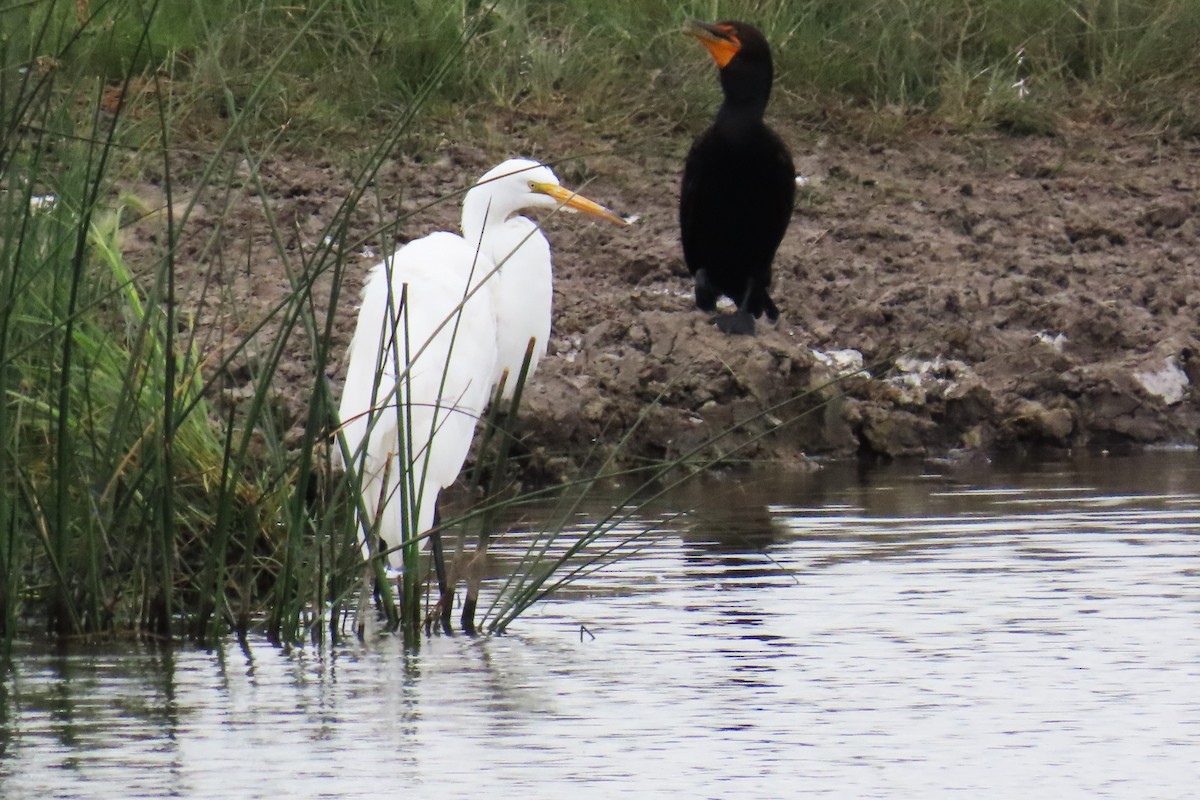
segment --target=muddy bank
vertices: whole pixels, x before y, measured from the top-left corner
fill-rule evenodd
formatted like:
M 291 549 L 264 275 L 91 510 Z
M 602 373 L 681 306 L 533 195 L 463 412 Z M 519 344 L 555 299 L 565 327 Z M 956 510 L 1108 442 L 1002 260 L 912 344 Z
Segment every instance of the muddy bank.
M 1107 129 L 1051 139 L 930 136 L 901 145 L 871 146 L 791 135 L 799 170 L 808 181 L 776 264 L 776 297 L 785 313 L 778 326 L 762 325 L 756 339 L 723 337 L 691 304 L 690 286 L 679 253 L 675 223 L 678 160 L 642 158 L 642 173 L 606 158 L 588 192 L 641 215 L 637 228 L 622 233 L 553 222 L 557 270 L 555 340 L 527 401 L 528 444 L 553 475 L 569 474 L 580 453 L 613 442 L 637 424 L 629 450 L 649 459 L 683 456 L 736 424 L 740 429 L 700 452 L 788 462 L 817 453 L 886 457 L 1041 448 L 1116 447 L 1154 443 L 1195 443 L 1200 429 L 1200 218 L 1197 213 L 1200 149 L 1195 143 L 1166 143 Z
M 879 457 L 1197 442 L 1200 423 L 1200 145 L 1109 129 L 1078 129 L 1053 139 L 927 133 L 901 143 L 861 144 L 782 127 L 804 179 L 793 222 L 776 261 L 774 296 L 783 316 L 753 338 L 724 337 L 694 308 L 675 228 L 678 179 L 688 135 L 564 165 L 559 177 L 639 220 L 625 231 L 561 216 L 545 221 L 556 268 L 554 327 L 549 352 L 527 392 L 521 430 L 529 480 L 555 481 L 596 463 L 620 444 L 622 461 L 715 455 L 794 462 L 819 453 Z M 266 201 L 246 191 L 228 213 L 197 217 L 197 235 L 217 231 L 223 291 L 233 308 L 199 307 L 204 347 L 218 351 L 250 330 L 257 318 L 291 288 L 262 220 L 264 205 L 300 243 L 321 233 L 350 187 L 346 171 L 328 165 L 279 160 L 261 166 Z M 507 155 L 559 156 L 538 142 L 520 142 L 512 152 L 494 153 L 449 144 L 433 161 L 393 160 L 378 175 L 378 204 L 365 203 L 351 223 L 362 231 L 465 185 Z M 457 229 L 457 200 L 425 209 L 365 249 L 348 278 L 334 327 L 341 351 L 353 330 L 356 293 L 368 268 L 386 248 L 437 229 Z M 274 378 L 281 405 L 297 427 L 304 420 L 297 387 L 313 379 L 303 345 Z M 340 387 L 342 364 L 333 363 L 327 374 Z

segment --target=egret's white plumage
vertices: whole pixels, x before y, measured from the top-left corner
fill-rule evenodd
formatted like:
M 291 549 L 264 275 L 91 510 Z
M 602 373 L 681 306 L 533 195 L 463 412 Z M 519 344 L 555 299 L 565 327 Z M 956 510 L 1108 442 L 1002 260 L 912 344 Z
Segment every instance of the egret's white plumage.
M 425 531 L 433 526 L 437 491 L 455 481 L 467 454 L 477 421 L 489 400 L 490 378 L 496 362 L 495 307 L 492 284 L 485 279 L 493 267 L 486 257 L 481 258 L 460 236 L 439 231 L 411 243 L 372 269 L 363 292 L 357 327 L 348 352 L 348 368 L 340 408 L 346 440 L 356 466 L 361 466 L 361 493 L 370 514 L 384 504 L 378 530 L 391 545 L 399 544 L 405 508 L 399 500 L 401 480 L 412 479 L 404 494 L 411 495 L 409 531 Z M 407 430 L 411 456 L 404 458 L 399 433 Z M 477 291 L 467 298 L 468 288 L 478 285 Z
M 364 289 L 356 329 L 348 351 L 347 373 L 339 410 L 346 442 L 359 473 L 363 504 L 372 522 L 383 507 L 377 527 L 380 537 L 392 548 L 402 540 L 404 529 L 421 534 L 434 526 L 437 493 L 454 482 L 467 455 L 477 421 L 505 370 L 516 379 L 531 337 L 535 339 L 534 361 L 545 352 L 551 321 L 552 279 L 549 244 L 535 224 L 518 213 L 527 208 L 566 206 L 622 223 L 612 212 L 561 187 L 552 170 L 535 162 L 514 158 L 488 171 L 463 199 L 462 236 L 441 231 L 412 242 L 372 269 Z M 409 503 L 400 502 L 402 481 L 408 488 Z M 409 447 L 403 447 L 399 432 L 406 431 Z M 402 559 L 396 552 L 390 561 L 397 567 Z M 504 393 L 511 397 L 513 379 Z

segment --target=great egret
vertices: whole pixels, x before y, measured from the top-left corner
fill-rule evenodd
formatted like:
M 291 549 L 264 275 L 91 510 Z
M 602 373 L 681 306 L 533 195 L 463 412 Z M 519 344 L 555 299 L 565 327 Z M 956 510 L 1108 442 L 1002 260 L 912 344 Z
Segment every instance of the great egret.
M 696 139 L 688 155 L 682 181 L 680 205 L 681 237 L 685 261 L 695 281 L 696 306 L 711 312 L 722 294 L 737 303 L 737 313 L 718 317 L 715 324 L 725 333 L 754 334 L 755 319 L 765 314 L 774 322 L 780 313 L 769 295 L 772 261 L 788 225 L 794 207 L 795 169 L 787 145 L 762 121 L 772 86 L 773 70 L 769 46 L 760 31 L 745 22 L 727 21 L 711 24 L 692 21 L 684 31 L 702 42 L 718 66 L 724 98 L 713 125 Z
M 537 339 L 536 355 L 544 352 L 550 326 L 551 272 L 549 245 L 534 223 L 518 215 L 521 209 L 566 207 L 624 224 L 614 213 L 562 187 L 552 170 L 536 162 L 514 158 L 488 171 L 463 199 L 462 236 L 440 231 L 411 242 L 371 270 L 363 292 L 356 328 L 347 353 L 348 362 L 339 410 L 353 469 L 357 469 L 367 528 L 374 524 L 383 543 L 389 547 L 434 528 L 438 493 L 454 482 L 467 455 L 477 422 L 504 370 L 519 370 L 531 336 Z M 392 566 L 400 569 L 403 559 L 398 551 L 388 555 Z M 364 555 L 372 552 L 364 541 Z

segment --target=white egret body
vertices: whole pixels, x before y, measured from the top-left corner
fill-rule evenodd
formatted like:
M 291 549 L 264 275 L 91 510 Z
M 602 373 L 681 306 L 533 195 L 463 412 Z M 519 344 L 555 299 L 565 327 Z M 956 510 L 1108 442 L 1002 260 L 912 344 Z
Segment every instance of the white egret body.
M 433 527 L 437 493 L 454 482 L 467 455 L 478 419 L 488 403 L 496 360 L 494 287 L 487 278 L 494 266 L 454 233 L 437 232 L 409 244 L 370 271 L 350 348 L 345 387 L 339 411 L 354 465 L 361 466 L 361 494 L 371 520 L 381 506 L 384 510 L 378 528 L 383 540 L 393 547 L 403 540 L 402 531 L 423 532 Z M 399 436 L 406 431 L 409 447 L 403 447 Z M 393 566 L 400 566 L 399 552 L 393 554 Z M 400 482 L 412 479 L 402 494 Z M 409 525 L 403 525 L 403 514 L 410 514 Z M 410 497 L 407 510 L 399 498 Z M 470 286 L 479 288 L 467 299 Z
M 339 411 L 348 448 L 360 473 L 362 500 L 371 524 L 382 506 L 376 529 L 389 548 L 434 526 L 437 493 L 454 482 L 469 450 L 477 421 L 506 369 L 511 376 L 505 394 L 510 396 L 531 336 L 535 341 L 535 359 L 545 352 L 551 322 L 552 274 L 548 242 L 532 221 L 518 215 L 521 209 L 564 206 L 624 224 L 614 213 L 561 187 L 552 170 L 535 162 L 514 158 L 492 169 L 465 195 L 461 222 L 464 236 L 441 231 L 412 242 L 372 269 L 363 291 L 363 300 L 348 354 L 348 366 Z M 403 561 L 398 550 L 388 560 L 398 568 Z M 407 503 L 401 503 L 401 483 L 406 486 Z M 400 439 L 403 430 L 409 446 Z

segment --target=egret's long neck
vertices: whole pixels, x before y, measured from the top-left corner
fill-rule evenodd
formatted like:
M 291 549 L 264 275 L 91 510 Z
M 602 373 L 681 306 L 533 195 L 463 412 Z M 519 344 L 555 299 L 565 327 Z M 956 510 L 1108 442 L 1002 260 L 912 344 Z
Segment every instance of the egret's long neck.
M 485 253 L 500 266 L 499 279 L 495 284 L 498 353 L 497 372 L 508 369 L 510 377 L 505 390 L 505 397 L 511 398 L 530 338 L 535 340 L 531 370 L 546 351 L 550 333 L 553 301 L 551 256 L 549 243 L 533 221 L 518 215 L 488 229 L 487 238 L 483 245 Z
M 493 225 L 499 224 L 513 215 L 518 209 L 506 207 L 503 203 L 499 203 L 485 185 L 473 188 L 466 194 L 463 204 L 461 223 L 462 234 L 467 243 L 473 247 L 479 245 L 489 222 Z

